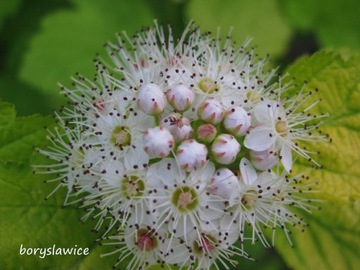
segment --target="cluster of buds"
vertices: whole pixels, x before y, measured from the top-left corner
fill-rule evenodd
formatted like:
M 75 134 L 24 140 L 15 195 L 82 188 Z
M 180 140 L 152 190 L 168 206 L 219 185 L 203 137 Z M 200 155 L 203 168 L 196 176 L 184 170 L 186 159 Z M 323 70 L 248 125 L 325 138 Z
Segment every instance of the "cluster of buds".
M 78 203 L 87 212 L 82 219 L 94 218 L 98 220 L 94 230 L 103 232 L 100 239 L 103 243 L 118 247 L 111 254 L 118 254 L 117 265 L 126 260 L 128 269 L 145 269 L 153 264 L 176 265 L 183 269 L 205 269 L 236 266 L 240 257 L 249 258 L 250 251 L 244 249 L 243 243 L 259 241 L 266 247 L 274 245 L 276 231 L 280 228 L 288 237 L 292 227 L 303 230 L 307 223 L 292 212 L 292 207 L 310 211 L 313 206 L 311 196 L 313 183 L 303 174 L 292 175 L 293 161 L 299 156 L 317 164 L 311 157 L 312 151 L 302 147 L 301 143 L 324 141 L 329 139 L 318 131 L 319 120 L 326 115 L 312 115 L 308 112 L 318 101 L 311 102 L 305 85 L 298 91 L 292 82 L 283 83 L 281 77 L 276 83 L 270 83 L 274 76 L 275 70 L 266 70 L 268 58 L 257 58 L 247 42 L 240 48 L 236 48 L 229 37 L 223 42 L 207 33 L 203 34 L 191 24 L 176 43 L 171 34 L 166 36 L 162 28 L 156 25 L 154 29 L 145 29 L 131 39 L 124 34 L 119 35 L 118 43 L 107 43 L 106 48 L 114 64 L 112 68 L 96 61 L 97 74 L 93 81 L 80 75 L 74 79 L 75 90 L 61 86 L 62 91 L 71 101 L 72 106 L 64 108 L 57 116 L 59 127 L 49 132 L 49 147 L 37 150 L 56 162 L 51 164 L 36 166 L 36 172 L 56 174 L 49 182 L 59 181 L 58 188 L 65 185 L 68 191 L 64 205 Z M 264 230 L 270 230 L 271 239 L 264 237 Z

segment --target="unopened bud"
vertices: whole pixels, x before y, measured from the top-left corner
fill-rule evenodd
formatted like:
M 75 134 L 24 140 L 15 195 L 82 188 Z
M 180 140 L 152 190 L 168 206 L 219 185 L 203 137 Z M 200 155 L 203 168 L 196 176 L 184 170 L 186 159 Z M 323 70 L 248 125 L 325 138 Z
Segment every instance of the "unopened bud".
M 207 122 L 211 123 L 215 125 L 221 122 L 223 118 L 224 114 L 223 106 L 222 106 L 221 102 L 220 102 L 214 98 L 210 98 L 205 100 L 205 101 L 201 103 L 198 109 L 198 114 L 201 119 Z
M 208 152 L 206 146 L 197 142 L 196 140 L 190 139 L 192 140 L 187 140 L 183 142 L 180 144 L 176 153 L 177 160 L 181 167 L 185 170 L 189 172 L 198 169 L 204 165 L 206 161 Z
M 218 196 L 224 199 L 229 201 L 230 205 L 232 205 L 232 202 L 235 197 L 240 193 L 240 187 L 239 189 L 238 179 L 234 174 L 232 171 L 227 168 L 221 168 L 215 172 L 214 176 L 211 180 L 210 190 L 211 194 Z
M 269 149 L 262 151 L 255 151 L 251 150 L 249 151 L 250 157 L 251 162 L 256 169 L 263 171 L 267 170 L 272 168 L 278 163 L 279 159 L 277 152 L 275 152 L 273 148 L 269 148 Z
M 162 113 L 166 105 L 166 97 L 162 90 L 161 90 L 159 86 L 153 83 L 149 83 L 149 84 L 144 85 L 138 90 L 137 99 L 137 103 L 140 109 L 147 114 L 156 115 Z
M 195 96 L 194 92 L 188 87 L 186 85 L 182 84 L 177 84 L 169 89 L 166 94 L 166 96 L 168 101 L 172 106 L 172 107 L 178 111 L 184 111 L 188 109 L 192 104 L 194 102 Z
M 226 130 L 227 130 L 236 136 L 240 136 L 246 133 L 246 132 L 249 128 L 251 124 L 251 118 L 248 114 L 242 107 L 237 106 L 232 108 L 225 114 L 225 115 L 223 123 Z
M 211 124 L 204 124 L 200 126 L 199 126 L 197 130 L 197 138 L 201 141 L 207 143 L 212 142 L 215 138 L 217 133 L 217 129 Z
M 221 134 L 216 138 L 212 144 L 211 149 L 216 161 L 222 164 L 229 164 L 235 161 L 236 157 L 240 150 L 240 145 L 237 141 L 232 135 L 228 134 Z
M 193 130 L 191 126 L 190 125 L 190 121 L 188 118 L 184 117 L 180 114 L 176 113 L 170 113 L 167 117 L 163 118 L 161 122 L 161 126 L 162 126 L 169 130 L 172 135 L 173 135 L 175 142 L 180 142 L 182 141 L 190 138 L 193 132 Z
M 147 154 L 152 158 L 165 157 L 169 154 L 172 149 L 174 145 L 174 139 L 170 132 L 165 128 L 163 127 L 156 127 L 154 128 L 150 128 L 146 130 L 144 138 L 144 149 Z

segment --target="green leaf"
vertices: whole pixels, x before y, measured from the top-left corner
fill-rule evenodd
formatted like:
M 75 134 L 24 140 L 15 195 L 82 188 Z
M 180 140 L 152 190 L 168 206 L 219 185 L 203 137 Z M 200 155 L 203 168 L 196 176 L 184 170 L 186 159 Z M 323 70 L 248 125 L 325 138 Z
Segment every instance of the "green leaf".
M 82 225 L 79 221 L 82 213 L 76 206 L 61 208 L 65 194 L 65 190 L 61 190 L 44 202 L 45 197 L 54 189 L 56 185 L 44 184 L 45 175 L 33 175 L 30 161 L 33 145 L 43 146 L 47 132 L 41 127 L 45 124 L 52 125 L 53 121 L 48 117 L 33 116 L 16 118 L 16 113 L 13 105 L 6 103 L 0 103 L 0 217 L 0 230 L 1 234 L 0 253 L 0 269 L 91 269 L 110 268 L 116 259 L 112 258 L 100 259 L 99 255 L 106 252 L 107 248 L 99 248 L 94 242 L 99 236 L 90 232 L 90 228 L 95 225 L 90 222 Z M 90 254 L 86 256 L 69 255 L 48 256 L 41 258 L 37 255 L 20 254 L 21 247 L 29 252 L 27 248 L 52 248 L 54 244 L 58 248 L 69 248 L 78 247 L 90 249 Z M 46 162 L 45 158 L 37 154 L 35 164 L 42 164 Z M 93 264 L 93 260 L 98 262 Z
M 13 105 L 8 103 L 1 102 L 0 105 L 0 162 L 8 162 L 8 161 L 20 163 L 29 163 L 29 157 L 33 150 L 34 142 L 42 142 L 37 139 L 44 133 L 43 127 L 53 122 L 50 117 L 42 117 L 38 115 L 27 117 L 22 117 L 16 118 L 16 113 Z
M 281 5 L 288 20 L 294 27 L 304 31 L 312 31 L 316 33 L 319 41 L 324 46 L 338 47 L 349 46 L 353 48 L 359 48 L 360 44 L 360 37 L 359 33 L 360 25 L 360 1 L 346 0 L 341 1 L 335 0 L 320 0 L 316 1 L 310 0 L 299 1 L 295 0 L 282 0 Z
M 189 2 L 187 13 L 188 18 L 194 20 L 203 30 L 216 32 L 218 27 L 221 27 L 221 31 L 224 37 L 227 34 L 230 27 L 235 27 L 232 35 L 236 41 L 241 44 L 245 39 L 249 37 L 253 38 L 253 43 L 257 45 L 261 54 L 269 53 L 275 57 L 281 55 L 285 50 L 291 35 L 291 30 L 285 19 L 282 16 L 276 0 L 245 0 L 241 1 L 223 0 L 194 0 Z
M 128 31 L 130 35 L 141 28 L 141 26 L 152 24 L 153 16 L 146 4 L 143 0 L 123 1 L 116 1 L 106 0 L 102 1 L 90 0 L 72 0 L 73 7 L 65 10 L 59 10 L 49 15 L 43 19 L 40 32 L 31 41 L 28 52 L 25 56 L 19 77 L 26 83 L 38 88 L 45 93 L 53 95 L 54 99 L 50 101 L 55 105 L 62 105 L 57 100 L 59 99 L 57 83 L 60 82 L 65 84 L 69 81 L 69 77 L 76 72 L 78 72 L 91 77 L 95 71 L 92 61 L 97 52 L 103 53 L 102 45 L 109 39 L 115 40 L 115 33 L 124 30 Z
M 310 225 L 304 234 L 297 232 L 292 235 L 295 245 L 295 249 L 290 249 L 285 237 L 279 237 L 275 245 L 288 264 L 295 269 L 356 269 L 360 264 L 359 252 L 360 248 L 360 169 L 358 165 L 360 161 L 360 111 L 359 103 L 360 99 L 360 52 L 355 53 L 319 52 L 310 57 L 303 58 L 287 70 L 291 76 L 295 76 L 299 81 L 308 80 L 310 88 L 319 88 L 322 100 L 315 109 L 319 112 L 331 114 L 324 122 L 323 129 L 333 139 L 332 143 L 325 143 L 317 144 L 316 149 L 322 153 L 315 158 L 325 168 L 311 172 L 311 177 L 319 181 L 319 187 L 321 191 L 318 196 L 322 200 L 321 211 L 315 211 L 312 215 L 305 213 L 300 213 Z M 299 165 L 299 169 L 305 169 L 312 165 L 305 160 Z

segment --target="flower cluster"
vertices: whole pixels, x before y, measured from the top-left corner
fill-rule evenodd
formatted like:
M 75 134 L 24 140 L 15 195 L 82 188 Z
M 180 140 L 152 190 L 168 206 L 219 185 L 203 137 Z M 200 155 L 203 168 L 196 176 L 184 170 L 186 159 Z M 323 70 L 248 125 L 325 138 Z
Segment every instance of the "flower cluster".
M 303 230 L 307 224 L 291 210 L 296 207 L 309 212 L 312 207 L 311 191 L 314 183 L 302 174 L 291 175 L 294 160 L 299 157 L 312 161 L 312 151 L 302 147 L 301 143 L 324 141 L 328 139 L 318 131 L 319 119 L 325 115 L 313 115 L 308 112 L 318 101 L 311 102 L 305 85 L 298 90 L 291 81 L 281 78 L 273 82 L 275 70 L 267 70 L 268 58 L 258 58 L 247 42 L 240 48 L 235 47 L 229 36 L 223 41 L 199 30 L 191 24 L 176 42 L 170 34 L 165 36 L 164 29 L 158 26 L 141 31 L 131 39 L 125 34 L 118 35 L 118 43 L 108 43 L 105 47 L 114 64 L 109 65 L 99 60 L 95 61 L 97 72 L 93 81 L 80 75 L 73 79 L 75 87 L 71 89 L 61 86 L 62 92 L 71 100 L 71 104 L 56 115 L 58 127 L 49 133 L 49 146 L 38 151 L 56 162 L 48 165 L 37 166 L 35 171 L 57 175 L 48 182 L 59 182 L 58 188 L 66 185 L 68 192 L 64 204 L 79 203 L 86 212 L 83 219 L 97 219 L 95 231 L 104 230 L 101 238 L 105 244 L 116 246 L 115 252 L 119 256 L 117 264 L 128 261 L 127 269 L 144 269 L 154 264 L 177 265 L 184 269 L 228 268 L 238 264 L 236 256 L 250 258 L 243 245 L 245 241 L 259 241 L 266 247 L 273 246 L 277 229 L 283 230 L 288 237 L 292 226 Z M 267 228 L 273 236 L 270 240 L 263 235 Z

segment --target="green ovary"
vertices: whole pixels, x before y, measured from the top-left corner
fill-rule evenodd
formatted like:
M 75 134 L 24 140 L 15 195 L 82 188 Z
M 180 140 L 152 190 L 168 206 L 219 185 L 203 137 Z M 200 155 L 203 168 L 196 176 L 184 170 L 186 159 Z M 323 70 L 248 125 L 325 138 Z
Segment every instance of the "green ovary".
M 182 187 L 180 187 L 175 190 L 172 195 L 172 199 L 171 201 L 173 205 L 177 207 L 177 208 L 180 212 L 185 213 L 194 210 L 198 204 L 197 194 L 195 190 L 193 188 L 186 186 Z
M 122 147 L 130 145 L 131 141 L 131 135 L 129 132 L 127 127 L 123 126 L 116 126 L 113 130 L 111 134 L 110 140 L 112 144 L 122 149 Z
M 207 78 L 204 78 L 198 82 L 198 86 L 204 93 L 208 93 L 210 94 L 217 90 L 217 86 L 215 82 L 211 79 L 206 77 Z
M 280 136 L 286 136 L 288 133 L 288 126 L 287 121 L 281 120 L 280 120 L 276 122 L 275 127 L 275 128 L 277 132 Z
M 244 210 L 248 210 L 252 209 L 255 205 L 257 200 L 258 194 L 257 192 L 253 190 L 249 190 L 246 194 L 243 195 L 241 199 L 242 207 Z
M 124 197 L 134 199 L 139 198 L 143 195 L 145 187 L 144 183 L 141 179 L 136 176 L 132 176 L 124 178 L 123 178 L 121 182 L 121 192 Z

